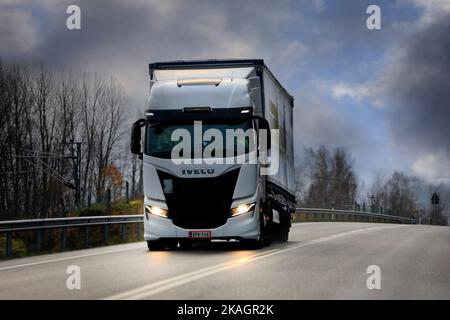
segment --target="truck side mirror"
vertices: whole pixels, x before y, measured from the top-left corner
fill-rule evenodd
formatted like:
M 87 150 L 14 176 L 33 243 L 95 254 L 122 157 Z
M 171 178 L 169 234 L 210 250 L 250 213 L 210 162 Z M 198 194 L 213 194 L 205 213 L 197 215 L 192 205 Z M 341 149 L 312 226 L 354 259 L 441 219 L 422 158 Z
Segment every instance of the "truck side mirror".
M 271 149 L 271 134 L 269 122 L 264 118 L 260 117 L 257 117 L 259 130 L 263 129 L 264 130 L 266 131 L 267 142 L 266 143 L 267 151 Z
M 140 159 L 142 159 L 143 154 L 141 150 L 141 129 L 145 124 L 145 119 L 140 119 L 133 123 L 131 130 L 131 136 L 130 147 L 131 151 L 133 154 L 137 154 Z

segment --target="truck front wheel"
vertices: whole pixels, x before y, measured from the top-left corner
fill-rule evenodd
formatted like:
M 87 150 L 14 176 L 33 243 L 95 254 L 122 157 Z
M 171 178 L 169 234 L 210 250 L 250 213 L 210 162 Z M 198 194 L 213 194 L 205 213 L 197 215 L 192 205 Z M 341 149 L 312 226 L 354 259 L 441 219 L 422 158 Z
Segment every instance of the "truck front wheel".
M 268 229 L 268 225 L 266 228 L 264 225 L 264 215 L 260 214 L 259 224 L 260 234 L 258 239 L 245 239 L 241 240 L 241 242 L 246 248 L 253 249 L 260 249 L 264 246 L 266 246 L 270 245 L 270 229 Z
M 177 242 L 173 240 L 165 239 L 161 239 L 157 240 L 147 241 L 147 244 L 149 251 L 159 251 L 167 249 L 165 248 L 171 249 L 175 249 L 177 245 Z
M 254 250 L 261 249 L 263 246 L 263 242 L 261 238 L 261 237 L 258 239 L 247 239 L 241 240 L 242 245 L 247 249 Z

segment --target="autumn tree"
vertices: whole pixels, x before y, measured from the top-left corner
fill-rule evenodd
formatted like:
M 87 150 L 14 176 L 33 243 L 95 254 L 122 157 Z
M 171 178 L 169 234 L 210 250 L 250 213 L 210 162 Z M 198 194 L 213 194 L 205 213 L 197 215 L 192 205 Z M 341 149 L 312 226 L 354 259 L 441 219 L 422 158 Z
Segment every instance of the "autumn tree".
M 118 168 L 113 164 L 109 164 L 104 168 L 103 168 L 101 173 L 102 179 L 105 183 L 105 188 L 111 190 L 111 200 L 119 200 L 122 196 L 123 187 L 124 183 L 124 179 L 122 174 Z

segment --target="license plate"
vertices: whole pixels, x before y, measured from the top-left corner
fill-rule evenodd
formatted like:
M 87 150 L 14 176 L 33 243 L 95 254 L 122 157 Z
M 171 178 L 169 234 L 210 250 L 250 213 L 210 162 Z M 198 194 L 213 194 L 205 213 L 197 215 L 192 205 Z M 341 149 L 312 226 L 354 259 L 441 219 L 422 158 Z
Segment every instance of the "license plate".
M 189 231 L 188 237 L 191 238 L 211 238 L 211 231 Z

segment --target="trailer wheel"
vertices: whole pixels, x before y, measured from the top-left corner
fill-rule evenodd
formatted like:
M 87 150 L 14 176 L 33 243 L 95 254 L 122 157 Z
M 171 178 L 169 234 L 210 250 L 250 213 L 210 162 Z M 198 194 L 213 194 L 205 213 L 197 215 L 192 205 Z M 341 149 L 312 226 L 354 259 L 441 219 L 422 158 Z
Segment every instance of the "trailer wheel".
M 263 213 L 265 214 L 260 217 L 261 222 L 262 238 L 262 245 L 265 246 L 270 246 L 272 237 L 272 215 L 270 212 L 271 208 L 269 203 L 265 203 L 264 205 L 263 203 Z M 264 225 L 264 220 L 266 216 L 270 217 L 265 226 Z
M 283 212 L 283 213 L 280 218 L 280 241 L 282 242 L 286 242 L 288 241 L 290 226 L 289 213 Z

